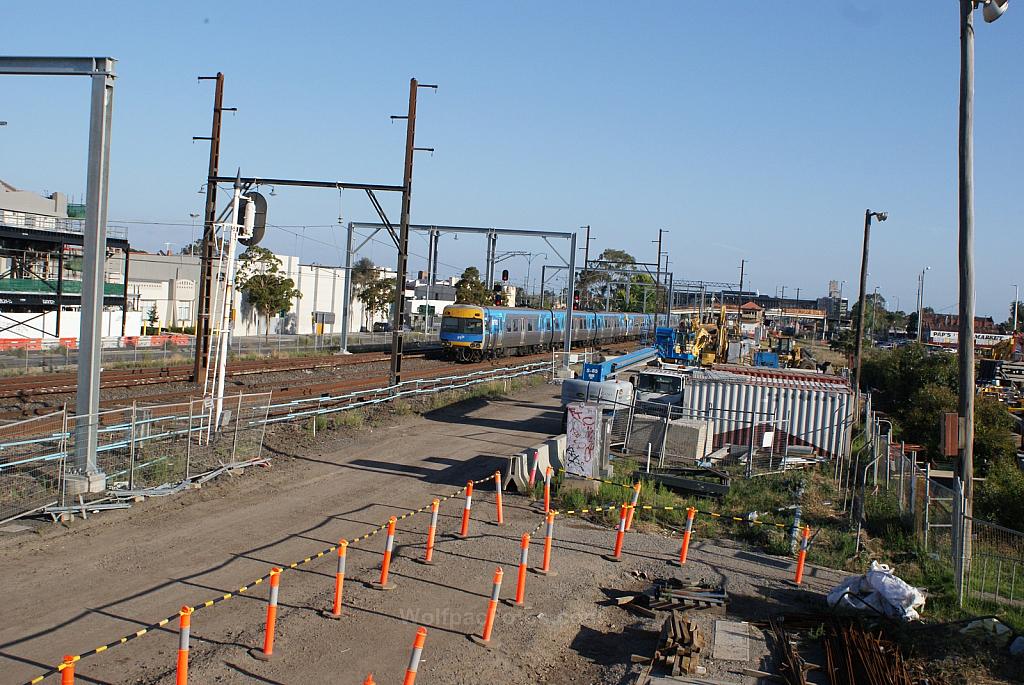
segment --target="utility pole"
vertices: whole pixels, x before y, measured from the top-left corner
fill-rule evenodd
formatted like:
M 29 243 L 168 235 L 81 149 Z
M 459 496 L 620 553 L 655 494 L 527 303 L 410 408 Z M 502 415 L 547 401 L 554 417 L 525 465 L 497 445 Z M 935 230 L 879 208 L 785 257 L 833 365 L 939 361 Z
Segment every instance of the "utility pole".
M 974 358 L 974 320 L 975 296 L 973 245 L 974 238 L 973 136 L 974 56 L 973 0 L 961 0 L 960 72 L 958 146 L 959 205 L 958 228 L 959 256 L 958 359 L 959 384 L 958 401 L 960 472 L 964 501 L 962 525 L 960 532 L 960 562 L 957 566 L 959 595 L 962 603 L 963 574 L 972 557 L 971 545 L 973 505 L 973 454 L 975 381 Z
M 923 332 L 923 319 L 924 297 L 925 275 L 928 270 L 930 270 L 930 266 L 926 266 L 920 273 L 918 278 L 919 282 L 918 291 L 918 302 L 917 311 L 918 315 L 917 324 L 917 339 L 919 343 L 924 341 L 922 340 Z
M 430 148 L 415 148 L 415 129 L 417 94 L 419 87 L 436 89 L 437 85 L 420 85 L 414 77 L 410 82 L 409 102 L 406 116 L 391 116 L 392 119 L 407 119 L 407 128 L 399 238 L 392 334 L 391 367 L 391 385 L 401 383 L 401 370 L 404 341 L 404 320 L 405 308 L 404 287 L 407 273 L 408 253 L 408 246 L 414 153 L 419 150 L 434 151 Z
M 1019 289 L 1018 284 L 1014 284 L 1015 294 L 1014 298 L 1013 311 L 1013 333 L 1017 333 L 1018 317 Z
M 210 148 L 207 181 L 205 216 L 201 250 L 200 280 L 195 325 L 195 354 L 192 377 L 194 384 L 207 381 L 211 341 L 211 313 L 214 248 L 216 244 L 215 228 L 216 216 L 216 199 L 217 185 L 211 179 L 219 175 L 219 152 L 221 137 L 222 111 L 237 111 L 236 108 L 223 108 L 224 75 L 219 71 L 216 76 L 210 77 L 199 76 L 198 80 L 216 80 L 211 133 L 209 137 L 195 136 L 192 140 L 210 140 Z
M 661 270 L 662 242 L 663 234 L 669 232 L 664 229 L 658 229 L 658 236 L 657 240 L 651 242 L 656 242 L 658 251 L 657 260 L 655 291 L 656 298 L 655 307 L 655 314 L 660 308 L 658 300 L 659 300 L 661 287 Z M 669 311 L 671 306 L 670 304 L 669 304 Z
M 873 212 L 868 208 L 865 212 L 865 219 L 858 303 L 858 312 L 855 343 L 855 366 L 854 381 L 855 403 L 855 426 L 860 426 L 860 384 L 863 347 L 864 315 L 866 292 L 866 286 L 870 233 L 871 219 L 877 217 L 879 221 L 885 221 L 887 217 L 887 212 Z
M 744 282 L 744 271 L 746 259 L 741 259 L 740 269 L 739 286 L 739 290 L 742 294 Z
M 589 247 L 591 240 L 596 240 L 596 237 L 591 239 L 590 231 L 591 233 L 591 228 L 590 224 L 585 226 L 581 226 L 586 232 L 585 243 L 583 248 L 584 254 L 584 270 L 588 269 L 589 263 Z

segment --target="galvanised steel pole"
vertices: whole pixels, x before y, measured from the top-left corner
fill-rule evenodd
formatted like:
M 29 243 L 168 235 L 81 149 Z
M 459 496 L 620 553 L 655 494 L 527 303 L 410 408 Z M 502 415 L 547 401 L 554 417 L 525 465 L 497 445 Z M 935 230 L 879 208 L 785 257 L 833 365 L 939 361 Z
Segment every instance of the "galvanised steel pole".
M 570 239 L 570 253 L 568 269 L 568 281 L 565 325 L 563 370 L 567 374 L 569 370 L 572 332 L 572 318 L 574 307 L 576 263 L 577 235 L 573 232 Z

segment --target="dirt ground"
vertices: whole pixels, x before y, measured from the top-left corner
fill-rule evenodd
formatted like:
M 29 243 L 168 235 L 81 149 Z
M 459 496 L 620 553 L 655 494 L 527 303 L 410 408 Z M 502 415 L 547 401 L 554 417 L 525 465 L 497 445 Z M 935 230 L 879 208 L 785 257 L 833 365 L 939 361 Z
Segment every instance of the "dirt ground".
M 496 527 L 493 488 L 482 485 L 475 493 L 470 537 L 453 539 L 464 500 L 458 496 L 442 504 L 435 566 L 414 563 L 423 554 L 429 513 L 400 521 L 391 573 L 396 589 L 383 593 L 364 584 L 377 578 L 384 540 L 381 534 L 349 547 L 344 617 L 336 622 L 320 616 L 332 593 L 335 558 L 320 558 L 282 574 L 274 658 L 267 663 L 252 659 L 247 650 L 262 643 L 267 591 L 265 584 L 193 614 L 191 676 L 195 683 L 360 683 L 371 670 L 379 684 L 401 681 L 418 624 L 428 629 L 418 683 L 630 683 L 640 667 L 629 663 L 630 653 L 652 654 L 661 621 L 641 619 L 608 602 L 609 592 L 646 588 L 649 578 L 675 573 L 711 581 L 726 580 L 730 596 L 729 619 L 757 621 L 775 613 L 823 605 L 822 596 L 843 574 L 810 567 L 803 588 L 792 587 L 792 561 L 767 556 L 728 542 L 696 541 L 684 572 L 665 565 L 678 554 L 678 540 L 663 534 L 629 533 L 621 564 L 601 559 L 612 547 L 613 531 L 570 517 L 557 521 L 551 577 L 528 575 L 525 609 L 500 605 L 491 648 L 485 650 L 466 639 L 481 628 L 495 567 L 504 568 L 503 599 L 514 595 L 520 536 L 539 525 L 542 516 L 525 497 L 505 495 L 505 527 Z M 502 467 L 506 456 L 559 431 L 558 386 L 540 385 L 503 400 L 467 402 L 419 416 L 399 416 L 391 426 L 319 434 L 317 447 L 287 449 L 287 434 L 271 442 L 272 466 L 225 478 L 174 498 L 148 500 L 128 510 L 99 514 L 64 525 L 41 524 L 28 531 L 0 534 L 3 620 L 0 624 L 0 683 L 23 683 L 60 660 L 61 655 L 93 649 L 174 613 L 183 604 L 193 605 L 236 590 L 276 565 L 287 566 L 344 538 L 356 538 L 394 516 L 420 507 Z M 177 642 L 176 628 L 171 624 L 77 664 L 78 683 L 172 683 Z M 758 682 L 734 671 L 771 665 L 762 631 L 751 628 L 751 657 L 747 663 L 705 660 L 710 677 L 737 684 Z M 695 612 L 710 648 L 717 612 Z M 543 540 L 539 534 L 530 549 L 531 566 L 540 565 Z M 295 427 L 295 446 L 309 442 L 305 428 Z

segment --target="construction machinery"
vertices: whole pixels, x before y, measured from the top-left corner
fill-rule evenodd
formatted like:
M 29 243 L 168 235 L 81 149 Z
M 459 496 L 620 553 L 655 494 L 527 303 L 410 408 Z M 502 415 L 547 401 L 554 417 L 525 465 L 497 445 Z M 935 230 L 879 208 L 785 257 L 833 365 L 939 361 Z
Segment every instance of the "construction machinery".
M 777 334 L 772 351 L 777 355 L 779 366 L 785 368 L 813 369 L 817 366 L 813 359 L 798 342 L 794 334 L 784 330 Z

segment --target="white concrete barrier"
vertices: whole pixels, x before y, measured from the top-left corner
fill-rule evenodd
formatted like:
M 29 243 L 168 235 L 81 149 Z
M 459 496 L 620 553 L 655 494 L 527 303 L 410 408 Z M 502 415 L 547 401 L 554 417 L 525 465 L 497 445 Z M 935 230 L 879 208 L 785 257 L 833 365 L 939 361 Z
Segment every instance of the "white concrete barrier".
M 535 446 L 528 448 L 517 454 L 510 457 L 505 483 L 514 483 L 519 492 L 526 492 L 529 486 L 530 472 L 533 467 L 535 458 L 538 458 L 538 470 L 535 482 L 542 482 L 546 468 L 550 465 L 556 472 L 563 467 L 566 444 L 566 435 L 562 434 L 551 438 Z

